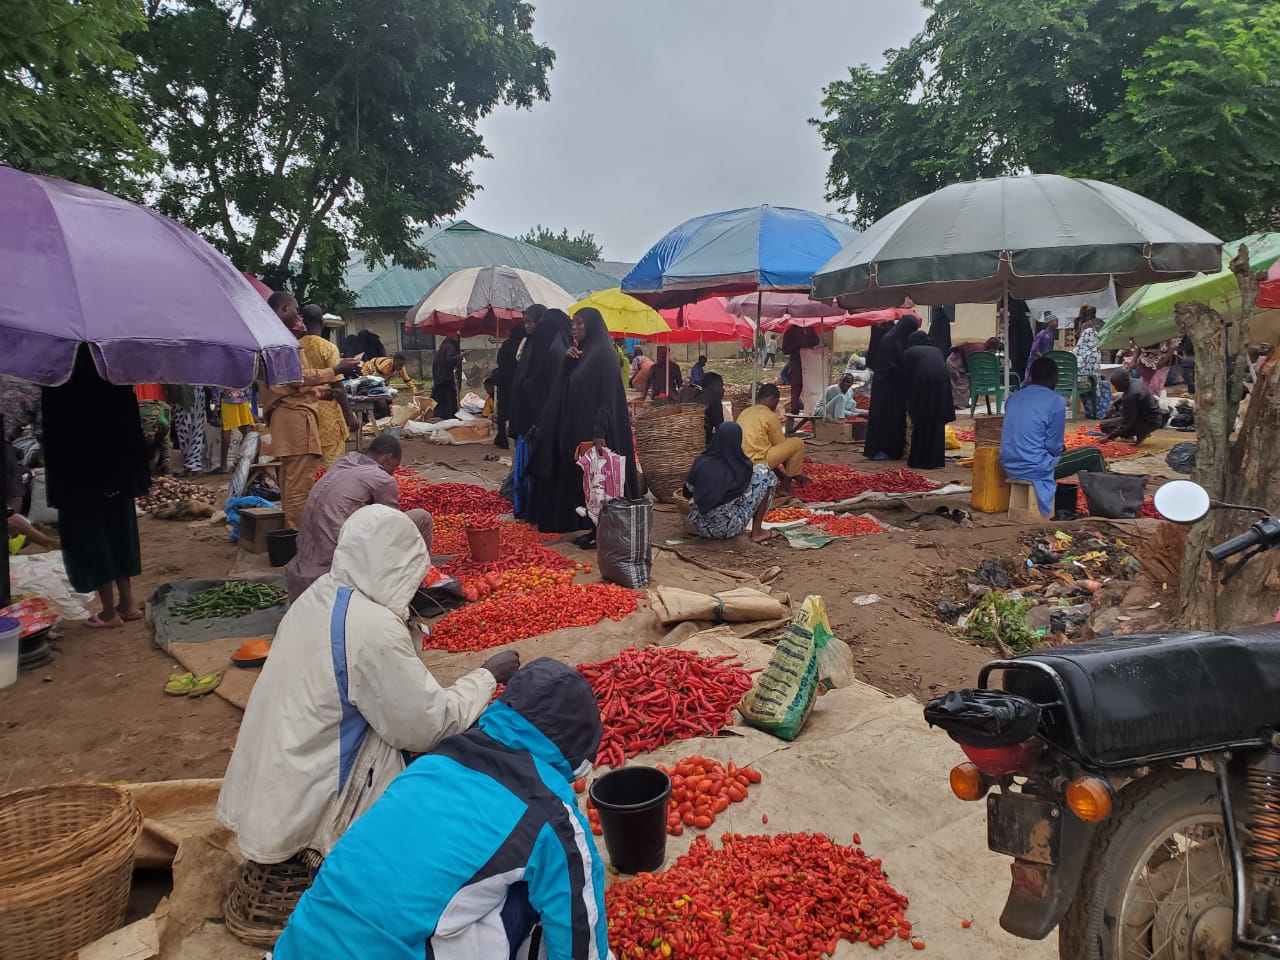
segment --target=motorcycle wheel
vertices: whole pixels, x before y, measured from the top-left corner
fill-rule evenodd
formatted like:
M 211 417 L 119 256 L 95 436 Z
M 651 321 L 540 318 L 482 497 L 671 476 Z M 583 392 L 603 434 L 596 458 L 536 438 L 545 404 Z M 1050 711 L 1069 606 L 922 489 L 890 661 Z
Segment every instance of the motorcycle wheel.
M 1119 794 L 1110 820 L 1111 828 L 1098 836 L 1076 898 L 1058 927 L 1061 960 L 1206 960 L 1230 957 L 1232 889 L 1230 863 L 1215 777 L 1205 772 L 1181 770 L 1156 774 L 1131 784 Z

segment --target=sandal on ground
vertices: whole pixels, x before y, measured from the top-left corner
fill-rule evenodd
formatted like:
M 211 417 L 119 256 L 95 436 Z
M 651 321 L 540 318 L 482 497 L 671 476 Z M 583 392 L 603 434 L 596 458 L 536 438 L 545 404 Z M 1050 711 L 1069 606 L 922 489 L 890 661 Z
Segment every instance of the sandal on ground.
M 142 610 L 137 610 L 130 615 L 126 615 L 118 610 L 117 612 L 123 621 L 128 622 L 135 622 L 140 620 L 143 618 L 144 614 Z
M 165 685 L 164 692 L 166 696 L 187 696 L 191 691 L 196 679 L 194 675 L 189 673 L 171 675 Z
M 210 693 L 219 686 L 222 678 L 222 672 L 214 672 L 194 679 L 189 695 L 191 698 L 200 698 Z
M 84 626 L 95 629 L 111 629 L 123 627 L 123 622 L 114 622 L 103 619 L 100 612 L 92 615 L 84 621 Z

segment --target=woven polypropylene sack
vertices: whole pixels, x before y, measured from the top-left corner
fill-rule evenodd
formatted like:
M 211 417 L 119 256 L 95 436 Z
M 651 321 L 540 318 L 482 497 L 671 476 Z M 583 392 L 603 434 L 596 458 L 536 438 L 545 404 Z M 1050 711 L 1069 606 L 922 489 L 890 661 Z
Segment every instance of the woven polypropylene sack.
M 652 568 L 651 535 L 653 516 L 653 504 L 647 500 L 616 498 L 605 502 L 601 508 L 597 526 L 597 564 L 602 577 L 606 580 L 631 589 L 639 589 L 648 585 Z

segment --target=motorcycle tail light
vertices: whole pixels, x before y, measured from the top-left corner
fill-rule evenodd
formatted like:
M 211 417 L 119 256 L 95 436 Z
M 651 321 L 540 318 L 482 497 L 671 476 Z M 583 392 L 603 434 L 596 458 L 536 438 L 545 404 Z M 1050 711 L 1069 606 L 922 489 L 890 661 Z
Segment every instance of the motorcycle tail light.
M 988 793 L 989 785 L 986 779 L 973 763 L 963 763 L 952 769 L 949 776 L 951 789 L 957 798 L 964 801 L 975 801 L 980 800 Z
M 1068 808 L 1082 821 L 1092 823 L 1102 822 L 1108 818 L 1112 810 L 1112 791 L 1108 783 L 1098 778 L 1089 776 L 1081 776 L 1072 782 L 1066 789 L 1066 800 Z
M 997 777 L 1023 773 L 1030 770 L 1042 752 L 1042 742 L 1037 738 L 1032 738 L 1017 744 L 997 747 L 980 747 L 961 743 L 962 750 L 979 771 L 990 777 Z

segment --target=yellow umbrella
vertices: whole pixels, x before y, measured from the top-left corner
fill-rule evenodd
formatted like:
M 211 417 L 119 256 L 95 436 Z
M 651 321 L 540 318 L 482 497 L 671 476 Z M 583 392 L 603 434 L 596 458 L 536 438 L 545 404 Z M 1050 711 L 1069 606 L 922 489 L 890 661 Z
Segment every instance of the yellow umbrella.
M 669 332 L 670 327 L 654 309 L 616 288 L 595 292 L 570 308 L 570 315 L 583 308 L 592 307 L 600 311 L 611 334 L 638 337 L 650 336 L 659 333 Z

